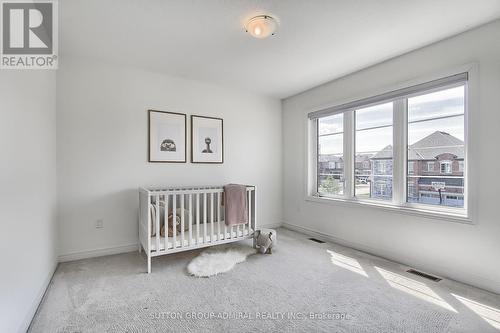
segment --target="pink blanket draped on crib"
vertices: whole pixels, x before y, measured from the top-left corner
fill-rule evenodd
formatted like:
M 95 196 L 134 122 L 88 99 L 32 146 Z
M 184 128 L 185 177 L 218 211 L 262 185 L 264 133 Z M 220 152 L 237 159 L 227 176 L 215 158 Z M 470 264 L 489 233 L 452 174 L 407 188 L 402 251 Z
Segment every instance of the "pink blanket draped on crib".
M 233 225 L 244 224 L 248 223 L 247 195 L 246 190 L 246 185 L 233 184 L 229 184 L 224 186 L 225 208 L 225 224 L 229 226 Z

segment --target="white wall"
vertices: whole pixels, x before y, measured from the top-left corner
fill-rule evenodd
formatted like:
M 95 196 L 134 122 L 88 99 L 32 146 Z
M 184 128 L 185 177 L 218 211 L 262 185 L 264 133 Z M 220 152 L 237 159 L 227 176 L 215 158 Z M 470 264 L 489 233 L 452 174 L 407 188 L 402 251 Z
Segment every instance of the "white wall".
M 497 261 L 500 250 L 500 222 L 498 210 L 498 190 L 500 186 L 500 177 L 494 176 L 500 165 L 499 143 L 500 106 L 500 20 L 493 23 L 369 68 L 287 99 L 283 101 L 284 166 L 284 219 L 286 223 L 330 235 L 340 241 L 370 252 L 423 269 L 500 293 L 500 266 Z M 371 208 L 342 204 L 331 205 L 305 201 L 305 119 L 308 111 L 369 95 L 386 87 L 460 66 L 472 62 L 479 62 L 479 86 L 473 87 L 479 89 L 479 108 L 470 109 L 471 122 L 470 135 L 472 143 L 471 180 L 479 190 L 472 194 L 478 206 L 473 220 L 477 225 L 468 225 L 413 216 Z
M 56 126 L 55 95 L 56 89 L 54 72 L 46 71 L 15 71 L 5 70 L 0 72 L 0 150 L 1 154 L 0 173 L 0 256 L 1 269 L 0 274 L 0 332 L 24 332 L 27 328 L 56 266 L 57 229 L 56 224 L 56 147 L 55 140 Z
M 279 100 L 203 83 L 190 81 L 135 69 L 100 63 L 91 63 L 88 59 L 64 58 L 57 75 L 57 126 L 58 218 L 60 226 L 61 245 L 60 254 L 66 259 L 80 257 L 71 254 L 110 248 L 123 249 L 138 242 L 137 218 L 139 186 L 162 185 L 210 185 L 232 182 L 255 184 L 258 188 L 258 224 L 280 223 L 282 219 L 282 194 L 281 104 Z M 147 163 L 147 111 L 151 109 L 219 117 L 224 119 L 224 165 L 212 165 Z M 104 219 L 104 229 L 95 229 L 96 219 Z

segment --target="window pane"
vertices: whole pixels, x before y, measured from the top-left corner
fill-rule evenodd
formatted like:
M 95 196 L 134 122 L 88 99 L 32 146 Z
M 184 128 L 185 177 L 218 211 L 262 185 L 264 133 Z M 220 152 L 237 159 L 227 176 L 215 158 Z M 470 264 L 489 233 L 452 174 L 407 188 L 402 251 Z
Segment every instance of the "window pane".
M 408 120 L 411 122 L 427 119 L 432 119 L 438 116 L 440 117 L 460 114 L 464 114 L 464 85 L 457 87 L 443 90 L 410 98 L 408 100 Z
M 343 117 L 340 113 L 340 115 L 335 115 L 322 118 L 321 117 L 318 121 L 318 131 L 319 135 L 320 135 L 343 132 Z
M 427 137 L 437 131 L 442 131 L 447 133 L 461 140 L 463 146 L 464 134 L 464 115 L 460 115 L 449 118 L 425 120 L 425 121 L 413 123 L 409 123 L 408 128 L 408 144 L 411 145 Z
M 357 110 L 356 111 L 356 129 L 362 129 L 376 127 L 381 126 L 392 125 L 393 117 L 392 113 L 393 111 L 393 103 L 391 102 L 385 104 L 377 105 Z
M 355 195 L 360 198 L 368 198 L 392 200 L 392 145 L 393 141 L 392 114 L 393 102 L 357 110 L 355 112 Z
M 318 177 L 317 179 L 318 187 L 317 191 L 322 194 L 331 195 L 342 195 L 344 192 L 344 170 L 343 147 L 343 114 L 335 115 L 318 119 L 318 131 L 319 135 L 318 140 Z M 337 133 L 335 134 L 327 134 L 329 133 Z
M 391 146 L 391 158 L 392 156 L 392 145 L 393 129 L 391 125 L 387 127 L 365 130 L 357 130 L 356 133 L 355 143 L 356 153 L 360 153 L 364 154 L 368 153 L 375 154 L 388 147 L 386 146 Z
M 464 98 L 465 90 L 464 86 L 453 88 L 414 97 L 408 99 L 408 162 L 413 164 L 411 174 L 408 166 L 407 187 L 407 201 L 433 205 L 437 205 L 453 207 L 464 207 L 464 178 L 463 169 L 465 155 L 464 138 Z
M 319 137 L 318 143 L 319 145 L 318 150 L 320 155 L 325 155 L 338 154 L 342 155 L 343 151 L 343 135 L 341 132 L 340 134 L 336 134 L 325 136 Z

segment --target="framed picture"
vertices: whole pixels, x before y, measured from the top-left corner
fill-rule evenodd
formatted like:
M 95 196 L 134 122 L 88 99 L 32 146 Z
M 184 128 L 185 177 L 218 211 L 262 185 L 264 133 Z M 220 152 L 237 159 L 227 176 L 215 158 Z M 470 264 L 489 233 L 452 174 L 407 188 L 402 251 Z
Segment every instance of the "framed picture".
M 149 136 L 148 143 L 149 147 L 148 162 L 177 163 L 186 163 L 187 139 L 187 119 L 186 114 L 152 110 L 149 110 L 148 119 L 148 130 Z
M 223 164 L 223 119 L 217 118 L 191 115 L 191 163 L 214 163 Z

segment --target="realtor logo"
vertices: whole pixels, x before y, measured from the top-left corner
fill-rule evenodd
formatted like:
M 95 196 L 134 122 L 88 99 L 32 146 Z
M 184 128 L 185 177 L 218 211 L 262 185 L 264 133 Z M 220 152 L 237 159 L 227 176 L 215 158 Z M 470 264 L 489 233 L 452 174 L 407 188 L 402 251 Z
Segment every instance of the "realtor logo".
M 3 69 L 57 69 L 57 2 L 53 1 L 29 1 L 3 0 L 1 3 L 1 14 L 2 22 L 1 63 L 0 67 Z

